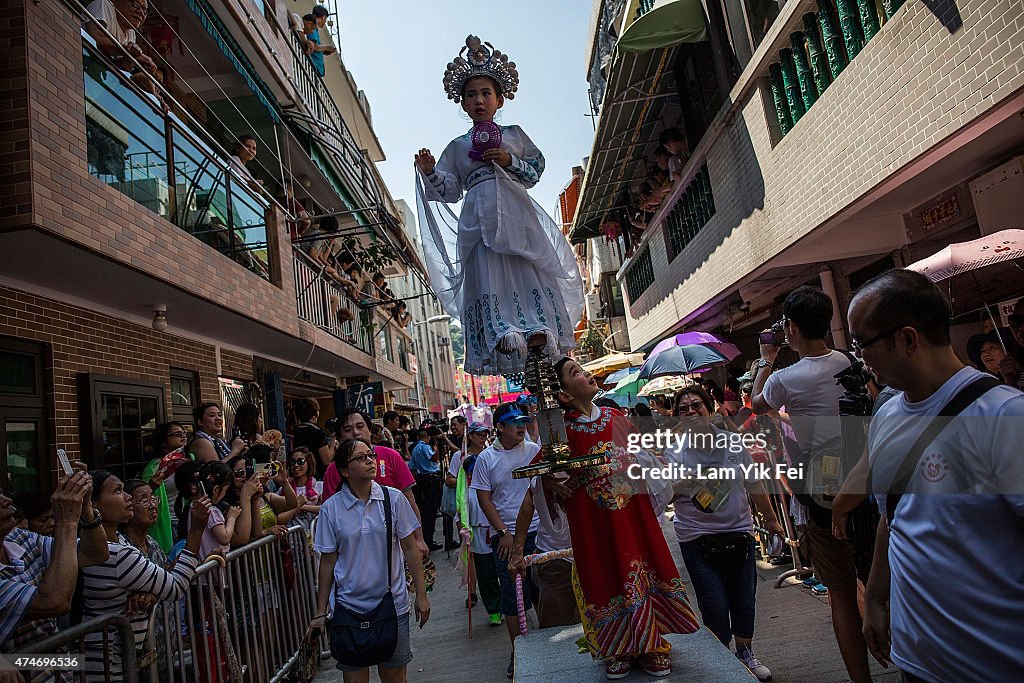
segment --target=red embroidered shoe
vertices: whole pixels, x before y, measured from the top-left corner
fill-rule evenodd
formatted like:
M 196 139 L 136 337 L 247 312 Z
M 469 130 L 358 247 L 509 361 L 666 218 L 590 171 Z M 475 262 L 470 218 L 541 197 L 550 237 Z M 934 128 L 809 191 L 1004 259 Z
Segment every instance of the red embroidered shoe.
M 620 679 L 628 676 L 632 668 L 632 661 L 628 658 L 613 658 L 606 667 L 606 677 L 610 680 Z
M 655 653 L 649 653 L 639 657 L 642 667 L 646 673 L 655 677 L 661 677 L 668 676 L 671 672 L 671 662 L 670 658 L 667 654 Z

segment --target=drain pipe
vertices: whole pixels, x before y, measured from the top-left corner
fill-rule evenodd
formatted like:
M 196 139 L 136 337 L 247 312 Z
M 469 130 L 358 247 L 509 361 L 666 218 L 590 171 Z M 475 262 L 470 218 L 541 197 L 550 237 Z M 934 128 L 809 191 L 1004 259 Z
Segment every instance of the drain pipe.
M 819 277 L 822 288 L 824 292 L 832 302 L 833 306 L 833 312 L 830 324 L 830 329 L 832 336 L 833 348 L 848 349 L 848 345 L 840 313 L 841 304 L 837 294 L 833 272 L 829 266 L 824 266 L 819 273 Z

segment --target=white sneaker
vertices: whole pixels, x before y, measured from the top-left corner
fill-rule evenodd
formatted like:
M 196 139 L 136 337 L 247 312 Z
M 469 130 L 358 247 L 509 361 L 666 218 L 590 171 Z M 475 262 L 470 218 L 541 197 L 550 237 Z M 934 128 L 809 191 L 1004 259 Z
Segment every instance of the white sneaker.
M 746 667 L 758 680 L 763 682 L 771 680 L 772 676 L 771 671 L 754 656 L 750 648 L 744 648 L 741 652 L 737 652 L 736 655 Z

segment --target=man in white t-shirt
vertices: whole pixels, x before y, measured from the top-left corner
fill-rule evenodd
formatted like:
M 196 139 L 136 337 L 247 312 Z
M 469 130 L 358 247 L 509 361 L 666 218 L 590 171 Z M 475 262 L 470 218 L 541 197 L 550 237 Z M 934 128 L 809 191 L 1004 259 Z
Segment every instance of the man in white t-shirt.
M 891 270 L 866 283 L 851 301 L 849 319 L 854 345 L 879 382 L 903 391 L 881 407 L 869 427 L 868 442 L 872 489 L 892 525 L 878 524 L 875 554 L 865 600 L 864 634 L 871 652 L 884 667 L 894 663 L 906 681 L 1010 681 L 1024 678 L 1024 547 L 1024 467 L 1019 451 L 1024 440 L 1024 394 L 1009 386 L 990 387 L 969 404 L 928 443 L 913 466 L 905 492 L 889 490 L 904 460 L 925 428 L 959 392 L 986 375 L 962 364 L 951 347 L 949 332 L 950 307 L 939 289 L 923 275 L 909 270 Z
M 157 92 L 146 74 L 157 75 L 157 65 L 148 55 L 144 54 L 138 43 L 137 31 L 145 20 L 149 9 L 148 0 L 94 0 L 87 5 L 87 10 L 113 37 L 113 42 L 95 22 L 87 21 L 84 26 L 85 30 L 96 43 L 100 50 L 120 68 L 131 73 L 139 85 L 152 92 Z M 133 57 L 142 66 L 141 70 L 128 56 Z
M 782 329 L 789 346 L 801 356 L 796 364 L 775 371 L 774 364 L 781 346 L 762 343 L 753 382 L 751 406 L 755 414 L 761 414 L 783 409 L 789 415 L 801 449 L 801 464 L 805 465 L 808 452 L 821 445 L 838 439 L 841 434 L 839 415 L 839 400 L 844 392 L 833 376 L 851 366 L 847 355 L 829 348 L 825 340 L 833 314 L 833 303 L 821 289 L 803 285 L 790 293 L 783 303 Z M 800 548 L 810 561 L 819 580 L 828 587 L 834 632 L 850 678 L 855 683 L 870 683 L 867 649 L 862 634 L 862 623 L 857 601 L 857 578 L 866 581 L 866 571 L 861 569 L 859 578 L 852 545 L 846 540 L 832 536 L 831 510 L 818 505 L 802 489 L 798 494 L 799 502 L 806 506 L 806 520 L 799 538 Z M 798 505 L 795 516 L 804 516 L 805 509 Z M 794 481 L 794 490 L 804 483 Z
M 516 479 L 512 477 L 513 470 L 530 464 L 540 449 L 539 445 L 525 440 L 526 424 L 532 419 L 513 403 L 499 405 L 494 414 L 497 436 L 493 444 L 481 453 L 476 463 L 470 488 L 476 491 L 480 506 L 492 529 L 491 542 L 501 590 L 501 606 L 510 638 L 514 641 L 520 630 L 514 581 L 508 567 L 512 552 L 517 516 L 531 483 L 529 478 Z M 535 552 L 538 517 L 533 515 L 523 550 L 528 554 Z M 524 598 L 528 609 L 536 599 L 536 588 L 528 578 L 524 583 Z M 512 662 L 510 658 L 508 673 L 511 677 Z

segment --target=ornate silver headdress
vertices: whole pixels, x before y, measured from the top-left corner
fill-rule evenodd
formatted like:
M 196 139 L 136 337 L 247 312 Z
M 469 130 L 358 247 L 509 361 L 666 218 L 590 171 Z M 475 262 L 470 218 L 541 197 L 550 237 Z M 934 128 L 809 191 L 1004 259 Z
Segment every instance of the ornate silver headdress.
M 455 59 L 447 65 L 443 81 L 448 98 L 457 103 L 461 101 L 463 87 L 468 80 L 478 76 L 487 76 L 495 80 L 499 85 L 505 98 L 512 99 L 518 89 L 519 75 L 514 62 L 510 62 L 508 56 L 495 49 L 490 43 L 482 43 L 479 37 L 471 35 L 466 38 L 466 44 Z

